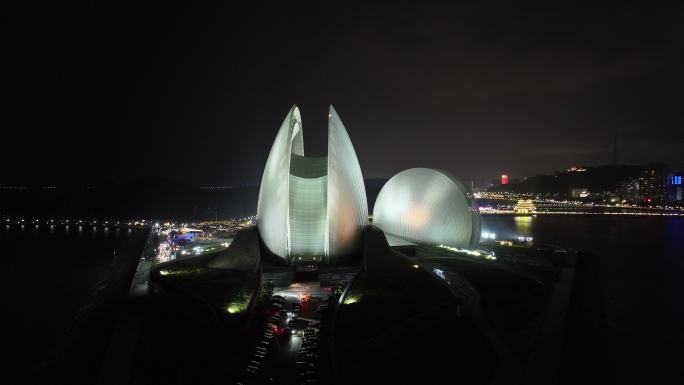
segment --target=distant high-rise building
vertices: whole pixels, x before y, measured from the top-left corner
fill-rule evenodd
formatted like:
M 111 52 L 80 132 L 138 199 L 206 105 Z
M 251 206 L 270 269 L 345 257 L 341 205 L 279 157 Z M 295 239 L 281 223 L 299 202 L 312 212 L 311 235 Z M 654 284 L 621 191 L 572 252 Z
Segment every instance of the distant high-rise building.
M 683 196 L 684 182 L 682 177 L 684 173 L 684 169 L 682 172 L 676 173 L 669 173 L 667 180 L 667 197 L 669 202 L 676 203 L 680 203 L 684 200 Z
M 639 191 L 640 199 L 649 203 L 661 203 L 664 201 L 665 183 L 665 177 L 664 173 L 665 169 L 665 165 L 661 164 L 652 164 L 644 167 L 638 179 L 639 185 Z
M 507 185 L 509 183 L 509 179 L 508 175 L 502 174 L 501 177 L 501 185 Z
M 640 200 L 639 189 L 639 181 L 636 179 L 630 178 L 620 183 L 617 189 L 617 193 L 621 199 L 628 201 L 636 201 Z

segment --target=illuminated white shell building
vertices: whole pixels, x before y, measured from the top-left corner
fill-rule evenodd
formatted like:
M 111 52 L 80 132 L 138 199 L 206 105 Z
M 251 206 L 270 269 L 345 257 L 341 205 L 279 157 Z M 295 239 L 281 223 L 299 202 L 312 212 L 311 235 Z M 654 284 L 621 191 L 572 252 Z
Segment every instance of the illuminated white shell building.
M 351 251 L 357 246 L 361 232 L 368 223 L 368 211 L 364 181 L 355 151 L 346 130 L 334 108 L 330 105 L 328 124 L 328 154 L 324 157 L 306 157 L 304 153 L 302 124 L 299 108 L 293 106 L 280 127 L 268 157 L 262 178 L 257 207 L 257 227 L 264 243 L 272 253 L 290 262 L 328 261 Z
M 411 242 L 465 248 L 475 248 L 480 238 L 480 215 L 471 191 L 456 178 L 444 171 L 425 168 L 411 168 L 397 174 L 387 181 L 379 193 L 373 211 L 373 224 L 383 230 L 390 240 L 394 237 Z

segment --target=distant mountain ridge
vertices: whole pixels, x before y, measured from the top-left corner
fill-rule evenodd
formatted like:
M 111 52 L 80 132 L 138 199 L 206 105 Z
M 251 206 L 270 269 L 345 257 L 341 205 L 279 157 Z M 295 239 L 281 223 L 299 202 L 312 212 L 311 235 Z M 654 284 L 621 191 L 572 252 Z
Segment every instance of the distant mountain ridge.
M 592 192 L 602 192 L 615 191 L 621 183 L 634 178 L 638 178 L 643 169 L 650 167 L 664 169 L 665 165 L 661 164 L 653 164 L 649 165 L 608 165 L 593 167 L 586 167 L 574 170 L 557 171 L 552 175 L 541 175 L 520 179 L 511 180 L 509 184 L 503 185 L 496 185 L 490 188 L 489 191 L 524 193 L 569 194 L 572 188 L 585 188 Z
M 20 217 L 33 218 L 104 218 L 123 220 L 141 218 L 156 219 L 201 220 L 224 219 L 256 215 L 259 190 L 259 185 L 246 185 L 230 187 L 212 188 L 193 186 L 172 180 L 156 177 L 143 177 L 122 183 L 102 184 L 73 188 L 59 188 L 47 190 L 40 188 L 29 188 L 21 190 L 0 190 L 0 216 L 16 218 Z M 386 179 L 373 178 L 365 180 L 369 207 L 371 213 L 376 198 Z

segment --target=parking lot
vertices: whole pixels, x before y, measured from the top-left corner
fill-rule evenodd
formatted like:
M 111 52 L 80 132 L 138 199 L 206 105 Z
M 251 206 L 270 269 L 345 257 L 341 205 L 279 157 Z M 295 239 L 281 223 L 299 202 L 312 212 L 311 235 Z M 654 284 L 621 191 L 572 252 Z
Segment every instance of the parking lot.
M 320 333 L 322 313 L 329 310 L 328 305 L 323 302 L 330 292 L 329 288 L 321 287 L 318 282 L 307 282 L 305 283 L 293 283 L 288 286 L 275 288 L 266 308 L 266 320 L 243 374 L 240 384 L 272 383 L 277 384 L 317 384 L 320 380 Z

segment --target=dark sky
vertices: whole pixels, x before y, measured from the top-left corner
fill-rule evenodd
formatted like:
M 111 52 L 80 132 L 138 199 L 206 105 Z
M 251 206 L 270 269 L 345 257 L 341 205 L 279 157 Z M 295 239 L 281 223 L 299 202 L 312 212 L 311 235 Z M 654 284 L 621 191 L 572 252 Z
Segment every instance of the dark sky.
M 678 167 L 684 165 L 683 9 L 661 6 L 653 2 L 511 2 L 390 2 L 353 5 L 349 2 L 254 1 L 239 5 L 226 1 L 201 9 L 196 1 L 178 7 L 167 2 L 54 2 L 5 15 L 11 19 L 5 58 L 12 66 L 7 76 L 12 101 L 3 131 L 6 165 L 0 183 L 92 183 L 128 180 L 137 176 L 156 175 L 202 185 L 257 184 L 275 134 L 292 103 L 302 109 L 306 154 L 322 155 L 326 152 L 327 106 L 335 105 L 354 143 L 365 177 L 388 177 L 406 168 L 419 166 L 445 169 L 463 178 L 487 182 L 506 172 L 514 177 L 545 173 L 575 165 L 597 165 L 610 163 L 613 135 L 618 134 L 620 162 L 636 164 L 659 161 Z

